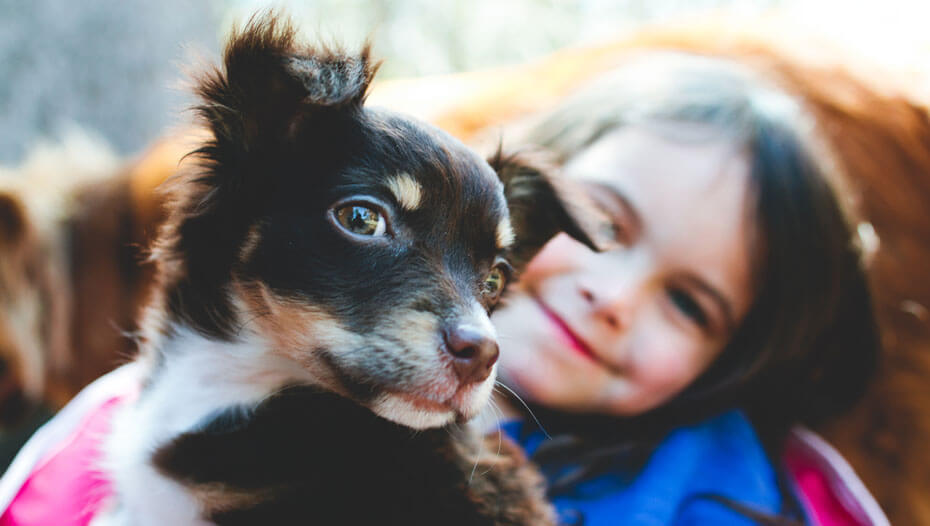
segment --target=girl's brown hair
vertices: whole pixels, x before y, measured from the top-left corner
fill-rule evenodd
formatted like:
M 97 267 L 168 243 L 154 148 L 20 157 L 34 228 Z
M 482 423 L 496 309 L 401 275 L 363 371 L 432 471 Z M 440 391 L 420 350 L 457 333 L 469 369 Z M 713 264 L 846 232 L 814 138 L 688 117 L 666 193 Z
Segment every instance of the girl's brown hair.
M 801 106 L 791 97 L 733 62 L 685 54 L 653 52 L 634 60 L 598 81 L 530 125 L 525 140 L 550 150 L 563 162 L 618 126 L 642 126 L 672 141 L 701 141 L 726 139 L 751 160 L 750 197 L 746 212 L 756 229 L 749 240 L 754 256 L 755 301 L 719 358 L 697 381 L 667 404 L 646 414 L 627 419 L 606 416 L 557 414 L 540 408 L 542 423 L 563 436 L 538 451 L 541 463 L 570 460 L 584 467 L 553 487 L 555 493 L 575 480 L 615 466 L 618 450 L 629 453 L 620 457 L 640 461 L 670 428 L 697 422 L 726 409 L 741 408 L 747 412 L 771 452 L 777 453 L 790 425 L 796 422 L 819 423 L 845 409 L 862 395 L 874 370 L 879 350 L 879 340 L 855 229 L 836 172 L 826 148 L 817 142 L 813 125 Z

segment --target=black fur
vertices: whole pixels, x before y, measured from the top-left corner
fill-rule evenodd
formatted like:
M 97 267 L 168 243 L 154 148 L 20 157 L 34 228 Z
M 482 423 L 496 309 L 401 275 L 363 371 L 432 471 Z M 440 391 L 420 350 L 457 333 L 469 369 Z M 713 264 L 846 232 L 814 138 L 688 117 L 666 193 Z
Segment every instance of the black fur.
M 558 233 L 563 231 L 596 251 L 598 246 L 567 208 L 569 203 L 555 187 L 556 182 L 547 175 L 555 170 L 547 167 L 543 161 L 528 153 L 507 153 L 499 150 L 489 161 L 504 184 L 504 189 L 514 230 L 518 233 L 518 242 L 509 252 L 509 258 L 515 266 L 523 267 L 545 243 Z
M 253 411 L 233 407 L 178 438 L 172 445 L 157 452 L 154 460 L 159 469 L 193 489 L 218 485 L 235 494 L 260 495 L 261 504 L 210 510 L 208 519 L 222 526 L 269 524 L 328 524 L 479 525 L 537 524 L 546 518 L 545 509 L 527 499 L 527 490 L 538 499 L 542 496 L 542 482 L 522 457 L 494 456 L 498 446 L 495 438 L 483 447 L 497 463 L 477 462 L 477 445 L 459 429 L 434 429 L 418 432 L 373 416 L 367 410 L 340 397 L 299 386 L 282 392 Z M 508 453 L 509 443 L 502 451 Z

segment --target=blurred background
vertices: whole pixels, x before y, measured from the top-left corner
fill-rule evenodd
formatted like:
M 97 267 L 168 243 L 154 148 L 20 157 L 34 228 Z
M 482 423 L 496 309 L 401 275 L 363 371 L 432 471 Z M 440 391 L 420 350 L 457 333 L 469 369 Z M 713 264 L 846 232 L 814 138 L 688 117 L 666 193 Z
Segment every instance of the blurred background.
M 101 136 L 120 154 L 135 154 L 170 127 L 190 118 L 183 111 L 190 101 L 184 87 L 186 68 L 217 56 L 222 39 L 234 22 L 244 20 L 257 10 L 278 7 L 290 12 L 303 29 L 327 41 L 338 41 L 351 46 L 371 35 L 377 55 L 385 60 L 378 79 L 444 74 L 525 62 L 567 46 L 581 46 L 615 38 L 646 24 L 706 15 L 721 11 L 763 17 L 775 12 L 844 42 L 866 57 L 917 63 L 913 55 L 930 49 L 926 20 L 930 19 L 930 3 L 923 0 L 884 1 L 879 12 L 876 3 L 833 0 L 453 0 L 319 0 L 272 2 L 254 0 L 162 1 L 127 0 L 0 0 L 0 165 L 21 162 L 29 147 L 41 139 L 58 140 L 77 127 Z

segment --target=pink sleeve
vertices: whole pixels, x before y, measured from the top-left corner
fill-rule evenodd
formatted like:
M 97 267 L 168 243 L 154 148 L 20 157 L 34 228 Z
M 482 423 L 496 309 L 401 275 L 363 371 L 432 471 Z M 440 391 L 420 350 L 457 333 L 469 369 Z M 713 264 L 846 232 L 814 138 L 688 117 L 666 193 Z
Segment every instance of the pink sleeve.
M 805 428 L 797 427 L 792 430 L 787 443 L 784 460 L 791 481 L 812 525 L 817 526 L 886 526 L 890 524 L 875 500 L 850 466 L 835 449 L 814 432 Z
M 135 397 L 138 389 L 134 367 L 126 366 L 101 378 L 89 386 L 35 434 L 22 449 L 0 481 L 0 526 L 85 526 L 102 507 L 111 493 L 111 485 L 98 468 L 102 455 L 102 445 L 110 426 L 112 416 L 122 403 Z

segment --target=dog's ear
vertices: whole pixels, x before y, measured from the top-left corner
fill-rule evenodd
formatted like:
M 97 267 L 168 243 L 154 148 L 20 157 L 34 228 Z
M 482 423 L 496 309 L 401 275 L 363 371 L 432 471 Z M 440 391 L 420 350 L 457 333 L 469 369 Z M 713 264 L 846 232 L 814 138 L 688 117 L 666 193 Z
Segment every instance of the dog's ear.
M 590 234 L 600 218 L 583 194 L 569 182 L 553 177 L 554 169 L 528 153 L 515 153 L 509 154 L 499 151 L 487 161 L 497 173 L 504 185 L 504 191 L 510 213 L 510 219 L 516 238 L 510 249 L 510 259 L 515 268 L 522 269 L 543 246 L 559 232 L 564 232 L 595 251 L 600 250 Z
M 234 30 L 225 49 L 223 66 L 208 73 L 199 80 L 196 90 L 203 102 L 196 108 L 212 130 L 217 145 L 238 152 L 254 152 L 265 145 L 276 144 L 284 137 L 295 132 L 297 127 L 311 114 L 329 111 L 350 111 L 361 107 L 378 65 L 371 62 L 369 44 L 356 54 L 348 54 L 340 50 L 323 46 L 311 47 L 297 44 L 297 31 L 288 19 L 270 12 L 252 18 L 242 30 Z

